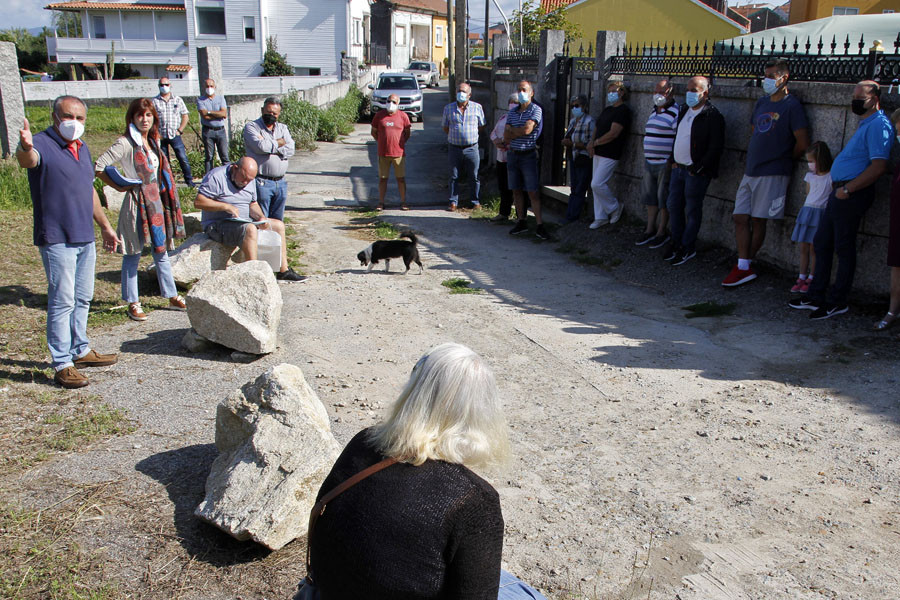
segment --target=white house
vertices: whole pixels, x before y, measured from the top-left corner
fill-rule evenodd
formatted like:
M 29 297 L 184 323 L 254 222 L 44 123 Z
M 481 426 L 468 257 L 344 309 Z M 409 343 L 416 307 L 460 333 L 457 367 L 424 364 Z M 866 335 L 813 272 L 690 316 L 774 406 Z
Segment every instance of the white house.
M 144 76 L 154 78 L 161 76 L 196 78 L 196 51 L 197 47 L 214 46 L 221 48 L 223 76 L 227 78 L 260 76 L 267 36 L 275 36 L 280 54 L 285 54 L 296 75 L 339 76 L 341 52 L 362 58 L 364 46 L 368 39 L 369 0 L 155 0 L 148 2 L 137 0 L 105 0 L 101 1 L 68 1 L 49 4 L 46 9 L 79 12 L 83 37 L 68 37 L 65 31 L 47 39 L 49 59 L 62 64 L 103 64 L 115 43 L 115 62 L 129 64 Z

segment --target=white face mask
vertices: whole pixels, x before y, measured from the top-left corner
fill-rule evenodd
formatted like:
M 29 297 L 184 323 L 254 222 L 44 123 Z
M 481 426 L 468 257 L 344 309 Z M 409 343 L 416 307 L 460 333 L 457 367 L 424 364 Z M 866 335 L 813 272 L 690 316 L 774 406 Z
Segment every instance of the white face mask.
M 392 102 L 390 102 L 387 106 L 387 111 L 390 113 L 395 113 L 398 109 L 399 104 Z
M 211 87 L 207 87 L 206 90 L 207 96 L 211 96 L 215 94 L 215 89 L 217 88 Z
M 85 127 L 83 123 L 74 119 L 60 121 L 57 128 L 61 136 L 67 141 L 72 142 L 79 139 L 83 135 Z
M 653 102 L 655 106 L 660 107 L 664 106 L 667 101 L 667 96 L 662 94 L 654 94 L 653 98 Z
M 160 85 L 159 87 L 160 93 L 164 95 L 169 93 L 170 89 L 170 86 L 166 85 Z

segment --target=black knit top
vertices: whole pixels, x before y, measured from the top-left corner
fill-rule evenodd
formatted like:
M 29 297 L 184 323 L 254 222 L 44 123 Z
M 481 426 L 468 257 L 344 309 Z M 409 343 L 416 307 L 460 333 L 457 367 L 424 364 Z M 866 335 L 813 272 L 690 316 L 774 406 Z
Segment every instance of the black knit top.
M 498 494 L 487 482 L 462 465 L 429 460 L 419 466 L 398 463 L 368 477 L 332 500 L 317 521 L 311 544 L 311 567 L 314 578 L 325 600 L 361 599 L 372 600 L 476 599 L 496 600 L 498 594 L 503 532 L 503 522 Z M 354 437 L 341 454 L 319 491 L 318 499 L 341 482 L 384 458 L 368 443 L 365 429 Z

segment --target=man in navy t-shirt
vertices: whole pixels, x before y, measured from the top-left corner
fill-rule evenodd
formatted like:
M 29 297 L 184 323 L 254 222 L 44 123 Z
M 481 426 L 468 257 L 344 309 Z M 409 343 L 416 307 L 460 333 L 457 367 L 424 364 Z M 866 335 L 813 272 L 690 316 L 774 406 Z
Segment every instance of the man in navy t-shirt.
M 94 166 L 87 146 L 80 139 L 83 132 L 87 109 L 83 101 L 75 96 L 62 96 L 53 101 L 52 126 L 33 136 L 26 119 L 15 155 L 20 166 L 27 169 L 34 216 L 34 244 L 39 248 L 48 283 L 48 301 L 46 334 L 57 383 L 67 389 L 88 386 L 88 380 L 77 368 L 107 366 L 117 362 L 117 354 L 97 354 L 90 346 L 87 336 L 87 318 L 94 287 L 95 237 L 92 219 L 100 226 L 105 250 L 114 252 L 118 243 L 118 236 L 106 217 L 93 184 Z
M 802 156 L 809 144 L 807 119 L 800 100 L 788 93 L 789 68 L 787 62 L 781 59 L 773 59 L 766 65 L 763 86 L 766 95 L 756 102 L 751 120 L 752 132 L 747 154 L 745 174 L 738 187 L 733 216 L 738 255 L 738 262 L 722 282 L 723 287 L 739 286 L 756 278 L 757 274 L 752 268 L 751 263 L 764 242 L 768 219 L 783 219 L 787 190 L 795 159 Z

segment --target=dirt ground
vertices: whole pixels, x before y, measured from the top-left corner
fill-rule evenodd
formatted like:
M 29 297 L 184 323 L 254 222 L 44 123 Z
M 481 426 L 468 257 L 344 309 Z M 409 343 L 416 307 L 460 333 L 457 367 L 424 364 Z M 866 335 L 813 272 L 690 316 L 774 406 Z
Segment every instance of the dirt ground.
M 185 314 L 155 310 L 146 323 L 127 323 L 92 338 L 99 351 L 120 350 L 120 364 L 92 371 L 92 392 L 133 418 L 135 431 L 41 464 L 4 482 L 7 495 L 32 508 L 80 507 L 66 535 L 96 562 L 96 573 L 122 596 L 140 598 L 229 599 L 288 598 L 303 573 L 303 538 L 274 553 L 233 539 L 192 517 L 216 451 L 213 444 L 216 403 L 272 365 L 288 362 L 300 366 L 330 414 L 340 444 L 376 421 L 397 394 L 419 355 L 445 340 L 468 344 L 494 366 L 509 423 L 514 458 L 505 470 L 484 474 L 500 493 L 505 521 L 504 567 L 555 598 L 649 599 L 889 599 L 897 596 L 900 555 L 900 412 L 896 338 L 866 332 L 872 317 L 856 306 L 853 316 L 814 324 L 786 307 L 785 280 L 770 272 L 745 289 L 723 291 L 718 284 L 729 257 L 709 249 L 679 271 L 631 244 L 638 227 L 628 222 L 608 231 L 588 232 L 585 223 L 560 228 L 552 244 L 507 235 L 505 228 L 441 210 L 440 143 L 428 118 L 413 134 L 422 181 L 411 187 L 412 212 L 387 211 L 383 220 L 418 233 L 425 274 L 364 272 L 354 255 L 366 245 L 359 216 L 346 207 L 372 195 L 366 125 L 343 144 L 327 144 L 292 161 L 289 216 L 298 228 L 309 280 L 281 286 L 284 302 L 278 351 L 250 363 L 235 362 L 226 350 L 191 356 L 178 344 L 189 324 Z M 706 301 L 736 304 L 731 316 L 687 318 L 683 306 Z M 453 296 L 441 283 L 457 276 L 468 280 L 483 293 Z

